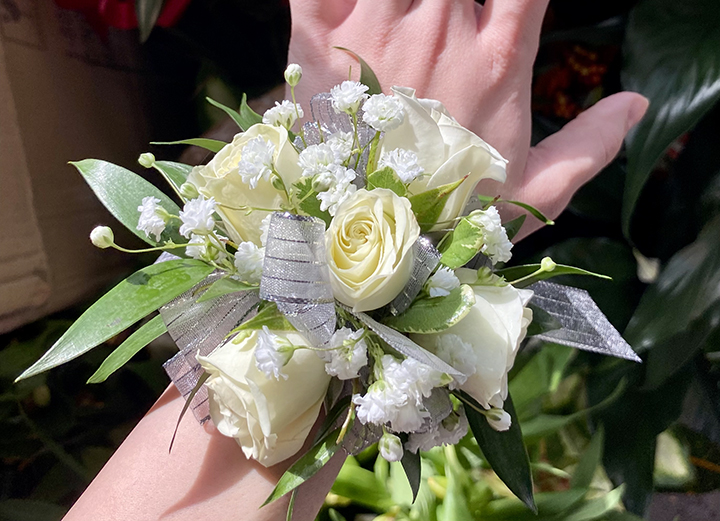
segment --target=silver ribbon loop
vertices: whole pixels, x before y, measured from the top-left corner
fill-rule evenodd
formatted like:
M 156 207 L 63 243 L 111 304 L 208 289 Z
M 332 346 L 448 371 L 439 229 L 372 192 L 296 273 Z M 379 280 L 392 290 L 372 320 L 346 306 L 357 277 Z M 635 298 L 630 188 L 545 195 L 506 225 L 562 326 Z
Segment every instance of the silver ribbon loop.
M 417 240 L 413 246 L 413 263 L 410 278 L 402 291 L 390 304 L 389 310 L 393 315 L 397 315 L 406 311 L 412 302 L 422 289 L 432 272 L 440 261 L 441 255 L 431 242 L 427 237 L 421 236 Z
M 184 398 L 188 396 L 195 387 L 203 371 L 196 359 L 196 355 L 207 355 L 223 343 L 230 332 L 254 313 L 256 305 L 260 302 L 256 291 L 229 294 L 203 302 L 198 303 L 197 299 L 210 285 L 224 276 L 223 272 L 215 272 L 200 283 L 161 308 L 159 311 L 171 337 L 180 350 L 175 356 L 163 364 L 164 369 Z M 190 406 L 197 420 L 203 423 L 209 419 L 208 393 L 203 385 L 194 396 Z
M 336 328 L 335 302 L 333 296 L 325 254 L 324 222 L 317 218 L 302 216 L 285 212 L 275 212 L 270 219 L 260 287 L 260 299 L 277 303 L 278 308 L 295 328 L 306 335 L 309 341 L 318 348 L 328 343 Z
M 539 281 L 529 287 L 534 293 L 532 302 L 547 312 L 561 324 L 563 328 L 546 332 L 535 337 L 546 341 L 569 346 L 584 350 L 622 358 L 638 362 L 642 361 L 620 334 L 608 320 L 585 290 L 543 281 Z

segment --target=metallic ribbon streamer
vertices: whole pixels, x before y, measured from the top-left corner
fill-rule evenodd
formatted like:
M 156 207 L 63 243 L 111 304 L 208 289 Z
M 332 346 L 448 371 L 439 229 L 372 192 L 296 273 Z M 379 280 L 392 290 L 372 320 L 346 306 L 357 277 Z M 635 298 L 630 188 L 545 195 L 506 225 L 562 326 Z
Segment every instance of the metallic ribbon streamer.
M 389 310 L 394 316 L 404 312 L 411 304 L 420 291 L 432 272 L 440 261 L 441 255 L 431 242 L 427 237 L 421 236 L 417 240 L 413 246 L 413 263 L 410 278 L 402 291 L 390 304 Z
M 165 370 L 183 397 L 187 398 L 197 383 L 203 371 L 196 359 L 196 355 L 207 355 L 224 342 L 228 334 L 237 326 L 250 317 L 259 301 L 257 291 L 248 291 L 226 295 L 203 302 L 198 303 L 197 299 L 207 287 L 224 276 L 222 272 L 216 271 L 200 283 L 161 308 L 160 313 L 167 327 L 168 332 L 179 348 L 179 352 L 172 358 L 163 364 Z M 208 392 L 203 385 L 194 396 L 190 406 L 197 420 L 203 423 L 209 419 Z
M 269 226 L 260 287 L 260 299 L 276 302 L 279 309 L 296 329 L 306 335 L 310 343 L 317 347 L 326 345 L 335 331 L 336 323 L 335 302 L 329 280 L 329 269 L 326 262 L 325 251 L 325 226 L 322 220 L 312 217 L 301 216 L 287 212 L 276 212 L 272 214 Z
M 561 329 L 549 331 L 536 336 L 544 341 L 570 346 L 580 349 L 640 362 L 642 361 L 612 325 L 585 290 L 543 281 L 539 281 L 527 288 L 534 291 L 533 302 L 552 316 L 562 325 Z

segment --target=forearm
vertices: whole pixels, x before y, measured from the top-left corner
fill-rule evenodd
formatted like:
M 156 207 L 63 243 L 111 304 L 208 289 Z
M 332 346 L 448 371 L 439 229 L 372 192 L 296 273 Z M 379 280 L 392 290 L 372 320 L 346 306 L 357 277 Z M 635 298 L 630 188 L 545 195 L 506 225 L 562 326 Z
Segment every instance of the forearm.
M 172 385 L 131 433 L 66 516 L 65 521 L 85 520 L 104 521 L 138 519 L 192 520 L 207 519 L 277 520 L 284 519 L 288 502 L 287 497 L 265 507 L 259 508 L 293 459 L 268 468 L 246 459 L 236 441 L 218 434 L 211 422 L 201 427 L 189 413 L 180 424 L 172 452 L 168 450 L 173 431 L 184 402 Z M 294 521 L 313 520 L 345 457 L 338 454 L 317 476 L 301 487 L 296 503 Z

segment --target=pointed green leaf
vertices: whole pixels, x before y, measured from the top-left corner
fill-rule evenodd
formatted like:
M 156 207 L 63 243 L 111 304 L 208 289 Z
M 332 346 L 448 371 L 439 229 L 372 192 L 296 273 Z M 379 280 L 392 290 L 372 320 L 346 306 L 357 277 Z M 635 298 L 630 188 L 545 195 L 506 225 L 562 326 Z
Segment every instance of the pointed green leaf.
M 245 132 L 253 125 L 262 123 L 262 116 L 258 114 L 248 105 L 247 100 L 247 95 L 243 93 L 239 112 L 241 120 L 241 127 Z
M 315 445 L 304 455 L 298 460 L 282 475 L 273 491 L 263 504 L 263 506 L 269 504 L 295 489 L 318 472 L 343 445 L 336 443 L 340 429 L 336 429 L 329 434 Z
M 242 331 L 249 331 L 261 329 L 266 325 L 270 330 L 281 331 L 294 331 L 295 329 L 292 325 L 278 309 L 276 303 L 270 303 L 264 307 L 252 318 L 243 323 L 230 333 L 232 334 Z
M 518 498 L 530 509 L 537 512 L 537 508 L 533 498 L 533 487 L 532 478 L 528 456 L 522 438 L 522 434 L 516 413 L 510 396 L 504 401 L 504 409 L 513 419 L 509 430 L 504 432 L 495 431 L 489 424 L 482 412 L 482 407 L 468 395 L 460 390 L 453 393 L 465 404 L 465 410 L 471 430 L 488 462 L 499 477 Z
M 482 512 L 482 521 L 565 521 L 564 514 L 571 508 L 580 503 L 587 492 L 583 490 L 569 490 L 556 492 L 539 492 L 535 497 L 537 505 L 537 513 L 531 512 L 519 501 L 514 498 L 504 498 L 491 501 Z
M 168 161 L 155 161 L 152 166 L 159 171 L 168 182 L 172 184 L 176 192 L 179 193 L 180 187 L 185 183 L 192 168 L 191 166 L 186 164 Z
M 612 278 L 605 275 L 595 273 L 575 267 L 558 264 L 554 270 L 550 272 L 544 272 L 518 283 L 516 281 L 533 273 L 539 270 L 542 265 L 538 264 L 531 264 L 501 269 L 496 271 L 496 274 L 502 276 L 510 283 L 519 288 L 524 288 L 538 281 L 550 279 L 557 276 L 566 275 L 578 275 L 591 276 L 608 280 Z
M 247 130 L 249 126 L 246 128 L 243 126 L 247 123 L 236 110 L 226 106 L 221 103 L 216 101 L 209 97 L 206 97 L 206 100 L 212 105 L 218 108 L 223 111 L 243 130 Z M 243 94 L 243 99 L 245 97 Z
M 96 371 L 87 381 L 88 384 L 99 383 L 104 382 L 107 378 L 131 359 L 139 351 L 167 331 L 165 324 L 161 316 L 158 315 L 142 326 L 130 336 L 107 357 Z
M 554 221 L 548 218 L 536 208 L 529 204 L 518 201 L 500 199 L 488 196 L 478 195 L 478 199 L 485 204 L 503 203 L 515 205 L 527 211 L 537 219 L 544 223 L 546 225 L 555 225 Z
M 197 302 L 199 303 L 233 293 L 246 291 L 257 290 L 259 286 L 246 283 L 231 277 L 223 277 L 215 282 L 198 298 Z
M 367 191 L 377 188 L 383 188 L 391 190 L 399 196 L 403 197 L 407 195 L 407 189 L 405 185 L 396 174 L 393 169 L 389 167 L 385 167 L 372 173 L 367 177 L 366 184 Z
M 637 4 L 630 14 L 625 32 L 623 69 L 621 75 L 623 89 L 640 93 L 651 101 L 644 119 L 627 136 L 627 171 L 623 201 L 622 223 L 624 235 L 629 236 L 631 218 L 639 196 L 655 165 L 670 144 L 693 127 L 720 99 L 720 10 L 715 0 L 645 0 Z
M 361 67 L 360 82 L 361 83 L 369 87 L 368 94 L 372 95 L 374 94 L 382 94 L 382 89 L 378 80 L 375 74 L 367 63 L 356 53 L 344 47 L 335 46 L 334 48 L 344 51 L 353 56 L 359 62 Z
M 571 488 L 580 489 L 589 489 L 598 466 L 601 463 L 604 443 L 604 431 L 601 425 L 595 434 L 585 450 L 582 457 L 575 469 L 570 483 Z
M 440 215 L 446 203 L 448 197 L 453 191 L 459 187 L 466 178 L 466 176 L 458 181 L 444 185 L 435 188 L 409 197 L 412 208 L 422 232 L 427 232 L 435 226 Z M 451 228 L 452 223 L 448 224 Z
M 170 198 L 150 183 L 131 171 L 114 164 L 100 160 L 92 159 L 87 159 L 71 163 L 80 173 L 84 178 L 98 198 L 114 217 L 141 239 L 153 246 L 159 245 L 153 238 L 138 230 L 137 226 L 140 214 L 137 209 L 142 203 L 143 197 L 152 196 L 158 198 L 161 206 L 171 214 L 177 215 L 180 209 Z M 184 239 L 179 235 L 177 222 L 171 221 L 162 235 L 161 239 L 170 239 L 177 243 L 185 243 Z
M 200 282 L 215 269 L 211 266 L 198 260 L 180 259 L 152 265 L 138 271 L 117 285 L 92 305 L 38 361 L 18 377 L 17 381 L 37 374 L 62 364 L 79 356 L 119 333 Z
M 512 240 L 519 232 L 526 219 L 527 215 L 523 214 L 514 219 L 503 224 L 507 234 L 509 240 Z
M 451 269 L 455 269 L 463 266 L 475 257 L 484 245 L 484 238 L 483 229 L 475 224 L 466 216 L 461 219 L 455 228 L 442 243 L 440 250 L 442 252 L 441 263 Z
M 450 292 L 448 296 L 431 298 L 427 297 L 416 300 L 406 311 L 399 315 L 384 318 L 383 323 L 398 331 L 405 333 L 415 333 L 426 334 L 442 331 L 456 324 L 467 315 L 475 303 L 475 293 L 470 285 L 462 285 Z
M 405 450 L 401 459 L 401 463 L 403 468 L 412 492 L 412 502 L 414 503 L 419 491 L 421 480 L 421 463 L 420 452 L 414 453 L 408 450 Z
M 372 509 L 378 512 L 384 512 L 395 505 L 386 484 L 379 481 L 375 473 L 359 466 L 355 459 L 351 455 L 345 462 L 332 486 L 331 491 L 340 496 L 350 499 L 354 502 Z
M 152 145 L 190 145 L 200 147 L 215 153 L 219 152 L 227 143 L 219 140 L 204 138 L 189 138 L 191 139 L 186 139 L 168 142 L 151 142 Z
M 593 521 L 599 519 L 604 515 L 617 508 L 620 503 L 625 486 L 621 485 L 604 495 L 584 502 L 573 511 L 567 514 L 563 517 L 563 521 Z
M 185 403 L 178 418 L 171 440 L 169 448 L 169 453 L 171 452 L 178 429 L 181 421 L 185 414 L 189 408 L 193 398 L 197 393 L 210 376 L 210 373 L 206 372 L 203 372 L 198 379 L 195 385 L 185 400 Z
M 299 208 L 308 215 L 322 219 L 328 227 L 332 219 L 329 213 L 320 209 L 321 203 L 317 198 L 317 192 L 312 187 L 312 178 L 305 178 L 294 184 L 297 189 L 295 197 L 298 202 Z
M 157 21 L 163 6 L 164 0 L 135 0 L 135 6 L 136 16 L 140 33 L 140 42 L 143 43 L 148 39 Z

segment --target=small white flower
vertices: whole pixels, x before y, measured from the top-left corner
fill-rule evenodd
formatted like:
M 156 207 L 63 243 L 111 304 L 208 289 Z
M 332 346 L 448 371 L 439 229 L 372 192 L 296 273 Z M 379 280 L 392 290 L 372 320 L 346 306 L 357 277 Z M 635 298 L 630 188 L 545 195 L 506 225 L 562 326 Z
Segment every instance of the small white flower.
M 316 145 L 312 145 L 303 150 L 299 155 L 298 165 L 303 169 L 303 177 L 313 177 L 327 172 L 329 166 L 338 163 L 332 148 L 328 143 L 321 143 Z
M 161 235 L 165 228 L 166 224 L 165 220 L 158 214 L 158 210 L 165 210 L 157 203 L 160 203 L 160 199 L 150 196 L 142 198 L 142 204 L 138 208 L 140 215 L 137 227 L 138 230 L 145 232 L 148 238 L 151 234 L 155 236 L 155 240 L 159 241 Z
M 400 126 L 404 120 L 405 115 L 401 101 L 395 97 L 382 94 L 377 94 L 372 96 L 363 104 L 363 121 L 376 130 L 381 131 L 387 131 L 392 130 Z
M 334 216 L 338 206 L 353 194 L 357 188 L 352 183 L 356 176 L 356 171 L 337 165 L 329 169 L 328 184 L 330 184 L 328 189 L 317 194 L 317 199 L 321 201 L 320 207 L 321 211 L 328 211 L 332 217 Z
M 471 344 L 463 341 L 462 337 L 449 333 L 444 335 L 437 335 L 435 340 L 436 350 L 435 355 L 444 361 L 464 375 L 465 376 L 458 376 L 449 384 L 449 388 L 453 390 L 459 385 L 464 384 L 468 377 L 474 374 L 477 370 L 478 361 L 477 356 Z
M 511 257 L 511 250 L 513 245 L 509 240 L 506 231 L 502 225 L 500 217 L 495 207 L 491 206 L 486 211 L 478 210 L 474 211 L 468 216 L 468 220 L 472 223 L 482 228 L 484 236 L 484 245 L 480 251 L 490 258 L 493 264 L 500 262 L 507 262 Z
M 391 355 L 386 355 L 382 358 L 384 377 L 387 382 L 394 387 L 396 387 L 409 396 L 418 405 L 422 404 L 423 398 L 429 397 L 433 388 L 442 385 L 443 373 L 430 367 L 412 358 L 407 358 L 398 364 Z
M 238 165 L 238 172 L 241 176 L 243 181 L 248 184 L 254 189 L 261 178 L 267 180 L 271 179 L 272 173 L 272 166 L 275 149 L 275 145 L 271 142 L 267 142 L 259 136 L 248 141 L 242 151 L 242 155 Z
M 332 106 L 337 113 L 345 113 L 352 114 L 356 113 L 362 101 L 368 98 L 368 94 L 366 94 L 368 87 L 358 82 L 347 80 L 333 87 L 330 92 L 332 101 Z
M 381 456 L 389 462 L 396 462 L 401 460 L 404 452 L 402 443 L 399 437 L 386 431 L 378 442 L 378 446 Z
M 294 104 L 288 100 L 284 100 L 281 102 L 275 102 L 275 106 L 267 110 L 264 114 L 262 120 L 264 124 L 284 127 L 289 130 L 295 123 L 298 117 L 302 118 L 305 114 L 299 104 Z
M 256 367 L 269 378 L 274 378 L 278 381 L 281 377 L 287 381 L 288 376 L 282 372 L 282 367 L 284 367 L 292 357 L 294 350 L 294 346 L 284 339 L 270 332 L 267 326 L 263 326 L 262 330 L 258 332 L 255 356 Z
M 421 433 L 414 433 L 410 434 L 406 446 L 407 450 L 416 453 L 419 451 L 428 451 L 437 446 L 446 445 L 455 445 L 468 433 L 468 420 L 461 405 L 457 412 L 451 413 L 448 417 L 444 419 L 436 429 L 431 430 Z
M 206 234 L 212 231 L 214 227 L 214 222 L 213 215 L 216 209 L 216 203 L 214 198 L 206 199 L 202 196 L 187 202 L 179 213 L 182 224 L 179 230 L 180 234 L 187 238 L 193 233 L 201 235 Z
M 424 173 L 424 169 L 418 164 L 418 157 L 416 153 L 408 150 L 397 148 L 383 154 L 378 163 L 378 168 L 390 167 L 402 181 L 407 185 L 419 177 Z
M 324 352 L 329 358 L 326 365 L 326 371 L 329 375 L 337 377 L 342 380 L 346 380 L 356 378 L 360 369 L 368 364 L 367 353 L 367 346 L 365 340 L 361 338 L 365 332 L 364 328 L 353 332 L 350 328 L 345 327 L 336 331 L 333 335 L 327 347 L 333 350 Z
M 302 69 L 300 65 L 294 63 L 290 63 L 287 67 L 284 73 L 284 77 L 287 83 L 292 87 L 296 86 L 299 82 L 302 76 Z
M 262 246 L 266 246 L 267 242 L 269 229 L 270 221 L 272 217 L 272 213 L 270 213 L 261 221 L 260 228 L 261 234 L 260 238 Z
M 260 248 L 252 242 L 241 242 L 238 246 L 235 256 L 234 264 L 238 271 L 238 275 L 241 280 L 252 284 L 259 283 L 262 275 L 265 248 Z
M 353 403 L 357 405 L 356 412 L 357 417 L 363 424 L 372 423 L 380 425 L 387 423 L 397 416 L 397 408 L 405 404 L 408 398 L 401 391 L 390 386 L 384 380 L 378 380 L 369 387 L 365 395 L 355 394 L 352 399 Z
M 114 234 L 111 228 L 106 226 L 97 226 L 92 230 L 90 235 L 90 239 L 93 245 L 99 248 L 104 249 L 110 247 L 114 242 Z
M 336 162 L 343 163 L 349 159 L 353 149 L 354 138 L 352 132 L 346 132 L 338 131 L 329 136 L 326 141 L 334 153 Z
M 512 422 L 511 417 L 504 409 L 498 408 L 493 407 L 486 412 L 485 416 L 488 422 L 493 429 L 500 432 L 509 430 Z
M 396 408 L 395 415 L 389 422 L 393 430 L 399 432 L 412 432 L 421 428 L 424 424 L 427 418 L 431 416 L 429 412 L 413 400 L 409 399 L 405 404 Z
M 460 287 L 460 281 L 455 275 L 453 271 L 446 267 L 442 266 L 435 273 L 427 282 L 427 287 L 430 297 L 439 297 L 449 295 L 451 291 L 459 287 Z

